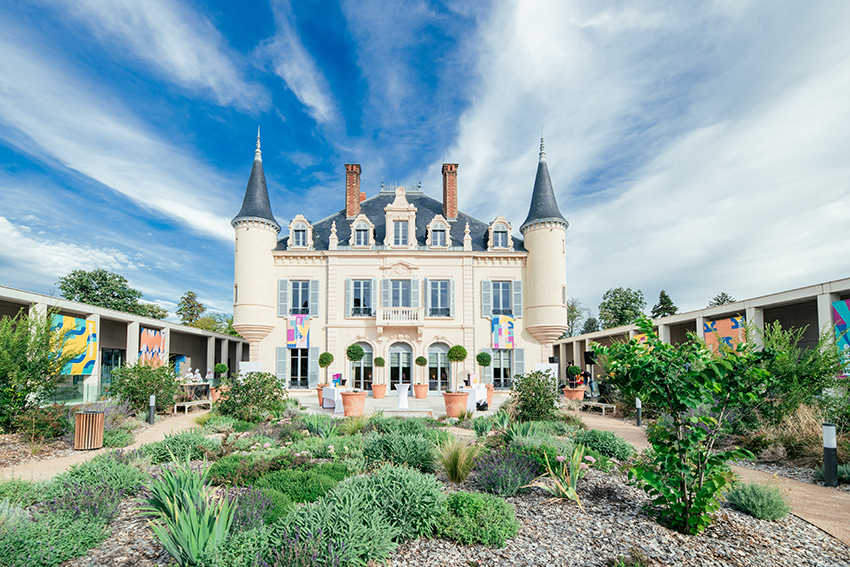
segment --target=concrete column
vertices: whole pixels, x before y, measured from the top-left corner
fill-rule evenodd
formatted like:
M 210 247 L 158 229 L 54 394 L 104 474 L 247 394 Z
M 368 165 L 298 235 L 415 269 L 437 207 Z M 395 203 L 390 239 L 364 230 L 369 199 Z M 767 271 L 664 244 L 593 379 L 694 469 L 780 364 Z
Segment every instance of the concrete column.
M 696 319 L 696 334 L 701 340 L 705 341 L 705 333 L 704 329 L 705 319 L 704 317 L 698 316 Z
M 85 403 L 93 402 L 97 400 L 100 391 L 101 359 L 100 337 L 101 327 L 99 314 L 91 314 L 86 317 L 87 324 L 94 321 L 94 329 L 97 339 L 95 343 L 95 364 L 91 375 L 85 377 L 83 385 L 83 399 Z
M 238 363 L 242 361 L 243 357 L 243 344 L 241 341 L 236 343 L 236 361 L 237 371 L 238 369 Z
M 215 361 L 215 347 L 216 339 L 213 335 L 207 339 L 206 366 L 214 371 Z
M 746 315 L 747 325 L 751 324 L 763 331 L 764 327 L 764 320 L 763 309 L 754 307 L 750 307 L 746 309 Z M 764 346 L 760 336 L 756 335 L 753 342 L 759 347 Z
M 834 325 L 832 309 L 832 303 L 839 300 L 840 298 L 839 294 L 831 293 L 825 293 L 817 295 L 817 307 L 819 332 L 823 331 L 825 327 L 830 328 Z
M 573 342 L 572 355 L 573 364 L 584 368 L 583 362 L 582 341 L 578 340 Z
M 165 351 L 162 356 L 163 356 L 163 364 L 169 364 L 170 354 L 171 333 L 171 329 L 163 328 L 162 332 L 165 337 Z
M 137 321 L 128 322 L 126 330 L 127 334 L 125 357 L 126 364 L 134 364 L 139 360 L 140 342 L 140 323 Z
M 44 315 L 48 310 L 49 306 L 44 303 L 36 303 L 30 306 L 30 313 L 38 313 Z
M 226 364 L 228 363 L 229 340 L 225 339 L 221 339 L 221 347 L 218 362 Z
M 658 335 L 660 339 L 663 343 L 668 344 L 671 342 L 671 337 L 670 326 L 667 324 L 658 324 Z

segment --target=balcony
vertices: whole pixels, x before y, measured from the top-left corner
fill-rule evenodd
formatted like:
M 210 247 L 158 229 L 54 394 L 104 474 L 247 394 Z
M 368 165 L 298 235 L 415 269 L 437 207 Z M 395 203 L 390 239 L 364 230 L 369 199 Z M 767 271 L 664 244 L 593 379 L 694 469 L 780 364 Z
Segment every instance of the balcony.
M 379 327 L 417 327 L 423 325 L 424 319 L 423 309 L 419 308 L 403 307 L 392 307 L 388 308 L 378 308 L 376 325 Z

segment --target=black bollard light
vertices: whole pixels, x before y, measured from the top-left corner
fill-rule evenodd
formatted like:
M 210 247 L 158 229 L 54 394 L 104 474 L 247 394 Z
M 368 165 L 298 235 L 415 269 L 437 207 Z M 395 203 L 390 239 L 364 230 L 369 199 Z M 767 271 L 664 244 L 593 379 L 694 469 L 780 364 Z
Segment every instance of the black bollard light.
M 824 485 L 830 487 L 838 487 L 838 482 L 837 443 L 836 428 L 835 424 L 829 423 L 823 423 L 824 470 Z
M 155 419 L 155 395 L 151 395 L 150 397 L 149 414 L 149 424 L 153 426 Z
M 641 405 L 641 400 L 637 397 L 635 402 L 636 404 L 637 418 L 637 426 L 640 427 L 642 426 Z

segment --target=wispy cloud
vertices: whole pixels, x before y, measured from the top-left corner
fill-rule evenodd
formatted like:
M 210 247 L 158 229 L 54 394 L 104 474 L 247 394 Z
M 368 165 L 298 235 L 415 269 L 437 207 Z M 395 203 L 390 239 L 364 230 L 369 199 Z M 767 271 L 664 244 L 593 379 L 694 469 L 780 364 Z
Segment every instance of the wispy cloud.
M 227 184 L 218 174 L 185 152 L 159 139 L 104 91 L 84 84 L 23 46 L 27 43 L 20 38 L 5 34 L 0 36 L 0 121 L 8 126 L 0 134 L 7 142 L 49 162 L 54 161 L 82 173 L 124 195 L 138 205 L 191 228 L 195 231 L 229 241 L 233 238 L 228 216 L 222 213 L 233 207 L 220 188 Z
M 158 74 L 188 90 L 207 93 L 221 105 L 247 109 L 268 108 L 271 99 L 263 85 L 245 79 L 243 58 L 229 47 L 224 37 L 208 19 L 186 4 L 175 0 L 81 0 L 48 2 L 52 4 L 59 3 L 112 49 L 127 52 L 136 58 L 148 62 Z
M 295 24 L 289 0 L 272 0 L 272 6 L 276 27 L 276 34 L 261 47 L 260 51 L 271 59 L 275 74 L 284 80 L 288 88 L 307 109 L 311 117 L 320 124 L 328 123 L 336 117 L 338 112 L 324 75 L 300 39 Z

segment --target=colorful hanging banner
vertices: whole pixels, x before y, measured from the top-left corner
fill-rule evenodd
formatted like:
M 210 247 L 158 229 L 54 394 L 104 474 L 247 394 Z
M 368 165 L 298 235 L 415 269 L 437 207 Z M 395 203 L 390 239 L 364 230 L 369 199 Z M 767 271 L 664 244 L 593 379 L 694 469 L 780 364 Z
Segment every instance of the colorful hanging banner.
M 309 315 L 292 315 L 288 316 L 287 341 L 287 348 L 292 349 L 305 349 L 309 348 L 309 332 L 310 322 Z
M 514 317 L 503 315 L 493 316 L 491 321 L 492 339 L 492 348 L 497 349 L 514 349 Z
M 59 335 L 61 341 L 64 337 L 64 344 L 60 347 L 82 352 L 62 368 L 61 375 L 91 375 L 94 369 L 97 355 L 97 337 L 95 321 L 89 321 L 85 319 L 53 314 L 51 329 Z
M 166 363 L 166 333 L 164 330 L 141 327 L 140 342 L 139 361 L 158 368 Z
M 746 321 L 744 316 L 740 316 L 706 322 L 705 321 L 703 330 L 706 344 L 716 352 L 721 344 L 728 348 L 734 348 L 735 344 L 746 342 L 745 333 L 745 323 Z
M 841 353 L 844 362 L 845 372 L 843 376 L 847 376 L 850 371 L 850 299 L 832 302 L 834 324 L 838 348 Z

